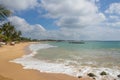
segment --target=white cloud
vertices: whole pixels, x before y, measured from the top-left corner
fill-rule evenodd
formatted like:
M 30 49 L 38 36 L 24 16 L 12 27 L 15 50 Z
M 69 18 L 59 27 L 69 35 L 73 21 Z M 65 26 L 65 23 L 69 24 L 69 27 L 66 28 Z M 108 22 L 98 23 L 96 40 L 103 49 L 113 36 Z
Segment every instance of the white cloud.
M 111 4 L 110 4 L 109 8 L 105 11 L 106 13 L 111 14 L 119 14 L 120 16 L 120 3 L 113 3 Z
M 52 17 L 56 17 L 69 16 L 69 15 L 74 16 L 72 15 L 76 16 L 83 15 L 87 15 L 89 11 L 89 14 L 93 13 L 97 11 L 97 7 L 92 3 L 91 3 L 86 0 L 67 0 L 63 1 L 59 0 L 60 1 L 56 0 L 42 0 L 42 7 L 43 7 L 48 11 L 49 11 L 48 15 L 50 15 Z
M 94 1 L 99 2 L 101 0 L 96 0 Z
M 106 13 L 108 17 L 107 18 L 107 23 L 106 21 L 104 25 L 112 28 L 118 28 L 119 30 L 120 26 L 120 15 L 119 17 L 120 13 L 120 3 L 111 3 L 108 8 L 108 9 L 105 10 L 105 14 Z
M 23 34 L 23 36 L 30 37 L 38 39 L 45 39 L 49 38 L 56 39 L 70 39 L 81 40 L 79 39 L 88 40 L 120 40 L 120 38 L 118 34 L 120 34 L 120 30 L 118 29 L 120 25 L 119 18 L 119 16 L 114 15 L 110 15 L 110 16 L 106 18 L 104 14 L 101 12 L 99 10 L 96 4 L 96 2 L 99 2 L 99 0 L 41 0 L 41 4 L 40 5 L 47 13 L 43 15 L 45 16 L 54 19 L 57 26 L 61 27 L 60 28 L 59 30 L 48 30 L 44 29 L 44 27 L 39 24 L 31 25 L 24 19 L 17 16 L 13 16 L 9 18 L 10 22 L 18 29 L 16 30 L 21 30 Z M 38 4 L 37 0 L 14 0 L 11 3 L 10 0 L 0 0 L 0 3 L 13 10 L 19 11 L 24 10 L 30 9 L 36 7 L 34 6 L 38 6 Z M 116 6 L 113 2 L 114 6 L 112 9 L 111 7 L 107 10 L 105 11 L 108 13 L 113 14 L 113 12 L 119 14 L 120 8 Z M 13 2 L 14 2 L 15 5 L 13 5 Z M 111 3 L 110 7 L 112 5 Z M 114 9 L 116 8 L 117 10 Z M 110 21 L 113 20 L 115 21 Z M 105 21 L 106 19 L 106 23 Z
M 59 30 L 52 31 L 48 31 L 47 34 L 47 36 L 50 36 L 48 38 L 56 39 L 71 40 L 120 40 L 120 38 L 118 34 L 120 33 L 120 29 L 117 29 L 109 27 L 103 27 L 99 26 L 95 27 L 93 26 L 89 26 L 91 27 L 87 27 L 80 29 L 73 29 L 63 28 Z
M 120 21 L 120 16 L 112 15 L 111 14 L 108 18 L 108 19 L 116 21 Z
M 118 29 L 113 28 L 109 27 L 92 26 L 81 28 L 69 28 L 69 29 L 65 27 L 62 28 L 58 30 L 45 30 L 43 26 L 42 28 L 42 26 L 38 24 L 32 25 L 28 24 L 24 19 L 16 16 L 12 16 L 14 17 L 10 17 L 9 19 L 12 23 L 17 29 L 22 31 L 23 35 L 23 36 L 27 37 L 31 37 L 37 39 L 49 39 L 47 38 L 54 39 L 62 39 L 66 40 L 71 39 L 78 40 L 82 39 L 83 40 L 120 40 L 120 38 L 118 34 L 120 33 L 120 30 Z M 110 25 L 105 25 L 108 26 Z
M 120 30 L 118 29 L 113 28 L 109 27 L 106 27 L 102 26 L 104 27 L 98 26 L 96 27 L 86 27 L 86 28 L 82 30 L 82 32 L 84 35 L 85 37 L 86 35 L 86 39 L 93 40 L 120 40 L 120 38 L 118 34 L 120 33 Z
M 99 2 L 101 0 L 91 0 L 89 1 L 95 2 Z
M 91 16 L 87 15 L 85 16 L 71 17 L 63 17 L 61 18 L 56 22 L 58 26 L 62 27 L 75 28 L 81 28 L 85 27 L 98 25 L 102 23 L 99 22 L 102 22 L 105 18 L 105 16 L 101 13 L 99 13 L 99 14 Z M 94 21 L 94 22 L 93 23 L 93 21 Z
M 8 8 L 12 10 L 21 11 L 19 10 L 24 10 L 28 9 L 33 8 L 38 4 L 37 1 L 38 0 L 0 0 L 0 4 L 1 4 Z
M 45 28 L 39 24 L 31 25 L 28 23 L 22 18 L 15 16 L 11 16 L 13 17 L 9 17 L 9 21 L 17 28 L 15 29 L 22 31 L 23 35 L 24 36 L 29 37 L 36 38 L 40 37 L 39 38 L 43 37 L 45 32 L 46 32 Z
M 120 21 L 118 22 L 114 22 L 106 23 L 106 26 L 108 26 L 116 28 L 120 28 Z
M 55 18 L 58 19 L 56 22 L 57 25 L 61 27 L 69 27 L 67 28 L 74 27 L 79 27 L 79 28 L 93 25 L 97 25 L 106 19 L 105 18 L 105 17 L 103 13 L 99 12 L 97 7 L 93 0 L 63 0 L 65 1 L 61 0 L 42 0 L 41 2 L 41 6 L 47 11 L 49 12 L 44 16 L 46 16 L 51 18 Z

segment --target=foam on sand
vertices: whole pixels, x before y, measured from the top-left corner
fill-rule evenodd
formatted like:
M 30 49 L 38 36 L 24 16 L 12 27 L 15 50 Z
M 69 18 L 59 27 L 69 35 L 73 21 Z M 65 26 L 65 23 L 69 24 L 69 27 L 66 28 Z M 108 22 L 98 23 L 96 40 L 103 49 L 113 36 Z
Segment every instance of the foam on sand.
M 117 79 L 117 75 L 120 74 L 120 71 L 116 68 L 112 69 L 108 68 L 98 68 L 87 66 L 82 66 L 76 67 L 68 64 L 70 63 L 67 63 L 71 61 L 64 61 L 64 63 L 56 63 L 48 62 L 44 60 L 43 62 L 43 60 L 39 60 L 35 58 L 32 57 L 36 54 L 37 54 L 37 51 L 41 49 L 45 49 L 55 47 L 57 46 L 53 46 L 48 44 L 33 44 L 29 46 L 30 50 L 32 50 L 32 53 L 28 55 L 25 55 L 21 58 L 16 59 L 12 61 L 9 62 L 13 62 L 21 64 L 24 66 L 24 69 L 33 69 L 41 71 L 39 72 L 54 73 L 61 73 L 77 77 L 78 76 L 87 76 L 88 73 L 94 73 L 96 76 L 96 80 L 103 80 L 101 79 L 110 80 L 115 80 L 113 79 L 120 80 L 118 79 Z M 102 76 L 99 74 L 103 71 L 104 71 L 109 75 L 105 76 Z

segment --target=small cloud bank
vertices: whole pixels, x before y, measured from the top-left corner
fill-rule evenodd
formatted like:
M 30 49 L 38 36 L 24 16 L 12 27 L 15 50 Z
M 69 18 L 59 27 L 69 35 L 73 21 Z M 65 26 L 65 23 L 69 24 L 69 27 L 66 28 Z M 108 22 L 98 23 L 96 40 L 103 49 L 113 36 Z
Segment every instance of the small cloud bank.
M 9 0 L 0 0 L 0 4 L 4 5 L 6 7 L 11 10 L 15 11 L 19 11 L 33 8 L 38 5 L 38 4 L 37 0 L 11 0 L 13 1 Z
M 56 0 L 58 1 L 54 0 L 41 0 L 41 7 L 45 9 L 48 13 L 47 12 L 44 16 L 51 18 L 53 18 L 57 19 L 56 24 L 56 25 L 60 27 L 73 28 L 78 28 L 90 26 L 97 25 L 104 21 L 106 19 L 104 14 L 98 11 L 98 7 L 96 5 L 94 0 L 64 0 L 66 1 L 58 0 L 60 1 Z
M 22 31 L 23 35 L 23 36 L 28 37 L 36 38 L 37 39 L 40 35 L 41 39 L 43 35 L 44 37 L 44 32 L 46 32 L 46 29 L 42 26 L 40 24 L 30 25 L 30 24 L 26 22 L 26 20 L 17 16 L 13 16 L 8 18 L 11 23 L 17 28 L 15 29 Z M 41 35 L 42 35 L 42 36 L 41 37 Z
M 120 15 L 120 3 L 113 3 L 111 4 L 110 4 L 109 8 L 105 11 L 106 13 L 111 14 L 116 14 Z

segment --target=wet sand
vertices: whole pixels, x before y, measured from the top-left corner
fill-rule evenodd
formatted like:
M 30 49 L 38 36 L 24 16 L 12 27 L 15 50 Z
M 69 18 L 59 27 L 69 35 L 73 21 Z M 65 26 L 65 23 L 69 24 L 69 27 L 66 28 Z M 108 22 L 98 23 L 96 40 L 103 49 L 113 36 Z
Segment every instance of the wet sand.
M 23 69 L 22 65 L 10 62 L 9 61 L 23 56 L 23 54 L 24 56 L 26 52 L 25 48 L 32 43 L 19 43 L 21 44 L 17 44 L 14 46 L 7 45 L 0 47 L 0 75 L 1 75 L 5 77 L 9 78 L 13 80 L 93 80 L 89 78 L 80 79 L 70 76 L 63 74 L 55 74 L 43 73 L 36 70 L 27 70 Z

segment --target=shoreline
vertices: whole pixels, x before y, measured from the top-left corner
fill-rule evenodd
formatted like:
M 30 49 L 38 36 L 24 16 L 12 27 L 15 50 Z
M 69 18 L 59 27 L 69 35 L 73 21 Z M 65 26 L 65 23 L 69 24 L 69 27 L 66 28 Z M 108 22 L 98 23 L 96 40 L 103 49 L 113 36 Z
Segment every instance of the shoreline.
M 52 47 L 58 47 L 56 46 L 50 45 L 45 43 L 43 44 L 44 43 L 39 43 L 37 44 L 33 43 L 33 44 L 28 47 L 30 48 L 26 48 L 27 52 L 29 52 L 29 54 L 28 55 L 24 55 L 23 57 L 15 59 L 9 62 L 15 62 L 13 63 L 21 64 L 23 67 L 23 69 L 32 69 L 37 70 L 43 73 L 56 74 L 63 74 L 77 78 L 77 77 L 80 78 L 79 80 L 82 78 L 84 78 L 88 77 L 88 74 L 91 73 L 97 76 L 93 77 L 94 78 L 97 80 L 106 79 L 111 79 L 109 80 L 118 79 L 117 74 L 118 76 L 119 71 L 115 69 L 105 68 L 104 67 L 98 68 L 94 68 L 87 66 L 86 66 L 83 68 L 81 70 L 80 66 L 78 70 L 78 67 L 77 69 L 73 69 L 72 67 L 64 65 L 64 63 L 60 63 L 60 64 L 45 62 L 41 60 L 37 59 L 33 57 L 37 52 L 37 50 L 42 49 L 46 49 Z M 99 75 L 103 72 L 105 72 L 106 76 Z M 77 71 L 82 70 L 79 72 Z M 84 80 L 86 80 L 85 78 Z M 83 72 L 85 73 L 82 73 Z M 90 76 L 89 77 L 90 79 Z
M 5 76 L 3 77 L 7 77 L 14 80 L 91 80 L 87 78 L 83 79 L 82 78 L 80 79 L 70 76 L 64 74 L 44 73 L 36 70 L 28 69 L 23 69 L 23 66 L 20 64 L 18 64 L 10 62 L 8 62 L 17 58 L 19 58 L 25 55 L 26 53 L 26 49 L 25 51 L 26 46 L 28 46 L 33 43 L 21 43 L 19 44 L 14 45 L 16 46 L 11 46 L 7 45 L 0 48 L 0 65 L 1 63 L 0 70 L 0 75 Z

